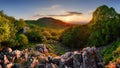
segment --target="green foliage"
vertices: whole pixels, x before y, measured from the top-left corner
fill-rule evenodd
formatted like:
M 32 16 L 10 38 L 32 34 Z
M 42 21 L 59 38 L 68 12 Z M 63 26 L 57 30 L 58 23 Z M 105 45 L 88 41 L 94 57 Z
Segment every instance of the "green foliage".
M 93 12 L 93 17 L 91 21 L 90 22 L 90 31 L 89 44 L 87 45 L 95 46 L 99 46 L 108 44 L 112 42 L 118 38 L 120 37 L 120 29 L 119 31 L 120 27 L 120 22 L 119 24 L 120 20 L 120 17 L 119 16 L 113 8 L 110 8 L 104 5 L 99 7 L 98 7 L 94 13 Z
M 120 52 L 119 54 L 120 50 L 119 52 L 120 44 L 120 40 L 119 40 L 115 42 L 113 42 L 113 43 L 109 45 L 110 46 L 106 48 L 102 53 L 103 59 L 105 62 L 106 65 L 107 63 L 108 65 L 109 61 L 114 60 L 120 56 Z M 116 53 L 117 53 L 117 54 L 116 55 Z M 115 56 L 115 57 L 114 58 L 114 56 Z
M 17 40 L 17 44 L 18 46 L 22 46 L 28 44 L 28 40 L 27 36 L 26 36 L 23 34 L 19 34 L 16 39 Z
M 89 31 L 87 25 L 81 25 L 79 26 L 74 26 L 69 28 L 64 31 L 61 37 L 61 41 L 65 46 L 72 47 L 81 47 L 81 48 L 85 47 L 88 41 L 89 33 Z
M 21 20 L 16 20 L 14 17 L 8 16 L 6 14 L 5 15 L 3 11 L 0 11 L 0 46 L 5 47 L 13 47 L 17 45 L 17 41 L 18 41 L 16 38 L 16 36 L 19 31 L 20 30 L 24 28 L 25 26 L 25 24 L 24 20 L 20 19 Z M 24 43 L 26 42 L 21 41 Z M 21 37 L 23 37 L 22 35 Z
M 65 53 L 65 51 L 59 46 L 53 45 L 49 45 L 50 50 L 53 54 L 54 53 L 58 55 L 61 55 Z
M 26 35 L 28 38 L 30 42 L 39 42 L 40 43 L 45 41 L 46 39 L 45 38 L 40 31 L 30 31 L 26 33 Z
M 19 31 L 24 28 L 26 24 L 23 19 L 19 19 L 21 20 L 15 22 L 16 29 Z
M 9 20 L 8 20 L 5 18 L 0 16 L 0 42 L 8 40 L 10 36 L 10 31 Z
M 58 29 L 64 28 L 70 26 L 70 24 L 68 24 L 60 20 L 58 20 L 53 18 L 47 17 L 43 17 L 45 18 L 41 18 L 37 20 L 26 20 L 26 23 L 30 25 L 27 26 L 33 27 L 37 25 L 37 26 L 45 28 L 43 27 L 47 28 L 51 28 Z

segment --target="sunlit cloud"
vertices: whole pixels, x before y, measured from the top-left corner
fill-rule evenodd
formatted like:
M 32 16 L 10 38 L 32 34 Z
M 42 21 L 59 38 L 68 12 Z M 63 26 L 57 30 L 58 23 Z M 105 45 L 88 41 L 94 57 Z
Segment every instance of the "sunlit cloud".
M 70 15 L 81 15 L 83 13 L 80 12 L 70 11 L 66 12 Z
M 90 21 L 92 12 L 92 10 L 88 11 L 87 12 L 83 14 L 83 12 L 76 11 L 74 10 L 70 10 L 60 5 L 56 4 L 55 5 L 47 6 L 43 7 L 38 9 L 34 15 L 33 14 L 32 18 L 37 20 L 38 18 L 47 17 L 53 17 L 53 18 L 61 20 L 66 22 L 73 23 L 71 22 L 77 23 L 81 23 L 79 22 L 85 23 L 89 21 Z
M 73 11 L 75 12 L 71 11 L 67 11 L 66 13 L 57 15 L 43 15 L 37 14 L 32 17 L 37 17 L 46 16 L 50 16 L 52 17 L 55 16 L 53 17 L 58 16 L 62 16 L 60 17 L 69 16 L 78 15 L 82 15 L 82 13 L 81 12 L 77 12 Z
M 52 10 L 60 8 L 61 6 L 57 4 L 53 4 L 55 5 L 51 5 L 50 7 L 45 7 L 41 9 L 45 10 Z
M 91 17 L 85 14 L 83 14 L 79 16 L 77 15 L 68 16 L 62 17 L 55 17 L 53 18 L 59 19 L 66 22 L 70 23 L 74 23 L 72 22 L 77 23 L 84 23 L 82 24 L 88 23 L 91 19 Z

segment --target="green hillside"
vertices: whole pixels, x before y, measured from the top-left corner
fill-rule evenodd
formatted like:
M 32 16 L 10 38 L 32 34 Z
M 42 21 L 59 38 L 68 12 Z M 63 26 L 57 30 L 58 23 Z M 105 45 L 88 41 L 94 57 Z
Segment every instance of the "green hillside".
M 26 24 L 27 23 L 29 27 L 35 27 L 33 26 L 37 27 L 38 26 L 39 27 L 52 28 L 58 29 L 61 28 L 59 29 L 64 28 L 65 28 L 71 25 L 72 24 L 69 24 L 60 20 L 58 20 L 53 18 L 47 17 L 43 17 L 45 18 L 40 18 L 37 20 L 26 20 Z

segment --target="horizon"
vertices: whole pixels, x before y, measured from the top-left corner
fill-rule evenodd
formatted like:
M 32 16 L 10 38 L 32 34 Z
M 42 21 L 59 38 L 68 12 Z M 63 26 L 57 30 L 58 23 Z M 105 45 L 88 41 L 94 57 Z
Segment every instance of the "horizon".
M 91 20 L 93 11 L 95 11 L 96 8 L 102 5 L 108 5 L 106 6 L 115 8 L 116 12 L 119 13 L 120 13 L 120 11 L 119 7 L 120 7 L 119 3 L 120 1 L 116 0 L 112 1 L 108 0 L 100 0 L 98 1 L 94 0 L 88 1 L 90 0 L 69 0 L 71 1 L 65 0 L 60 0 L 62 1 L 54 0 L 35 0 L 37 1 L 31 0 L 10 0 L 12 1 L 8 0 L 1 0 L 0 5 L 0 10 L 3 10 L 7 15 L 15 17 L 16 19 L 20 19 L 21 18 L 25 20 L 36 20 L 43 17 L 50 17 L 61 20 L 65 22 L 70 22 L 83 23 L 81 22 L 85 23 L 89 22 Z

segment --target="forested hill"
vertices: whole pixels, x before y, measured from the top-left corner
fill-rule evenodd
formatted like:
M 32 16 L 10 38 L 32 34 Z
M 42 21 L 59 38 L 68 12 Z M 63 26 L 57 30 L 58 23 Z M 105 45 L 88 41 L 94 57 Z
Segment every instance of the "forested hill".
M 29 24 L 33 24 L 37 25 L 41 27 L 45 27 L 58 28 L 63 28 L 71 25 L 73 25 L 66 22 L 64 22 L 60 20 L 49 17 L 42 17 L 44 18 L 40 18 L 37 20 L 27 20 L 25 21 Z
M 9 16 L 3 13 L 5 12 L 1 11 L 0 12 L 0 49 L 4 48 L 5 47 L 13 47 L 17 45 L 17 46 L 22 45 L 24 45 L 23 41 L 24 42 L 25 42 L 29 41 L 27 40 L 26 39 L 26 36 L 22 34 L 21 35 L 17 35 L 18 32 L 25 27 L 26 24 L 23 19 L 16 20 L 14 17 L 10 16 Z M 20 41 L 21 39 L 19 38 L 24 38 L 25 40 L 21 41 Z M 21 44 L 19 43 L 21 42 Z
M 108 6 L 104 5 L 99 7 L 94 11 L 93 16 L 93 17 L 89 24 L 90 24 L 90 27 L 91 31 L 89 39 L 90 39 L 90 45 L 94 45 L 98 46 L 105 45 L 117 40 L 119 37 L 120 39 L 120 29 L 119 31 L 120 27 L 120 14 L 117 13 L 114 8 L 110 7 L 110 9 Z

